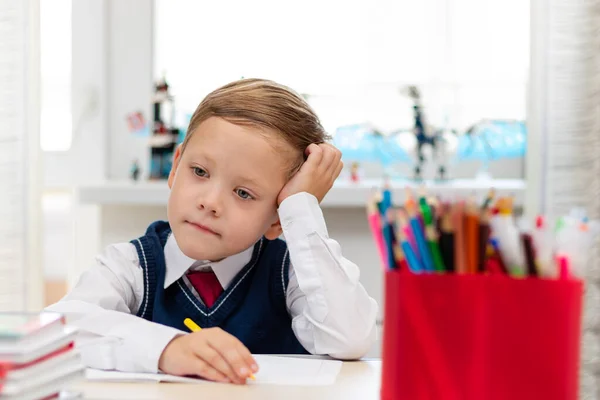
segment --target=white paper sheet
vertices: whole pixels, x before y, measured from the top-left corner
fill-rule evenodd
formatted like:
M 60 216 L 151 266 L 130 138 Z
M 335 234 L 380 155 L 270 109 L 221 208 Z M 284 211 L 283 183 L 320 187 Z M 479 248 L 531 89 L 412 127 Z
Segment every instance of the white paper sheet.
M 334 384 L 342 365 L 342 361 L 305 358 L 285 357 L 262 355 L 253 355 L 261 370 L 255 374 L 256 380 L 248 380 L 248 384 L 253 385 L 267 384 L 276 385 L 317 386 Z M 123 372 L 88 369 L 86 373 L 86 379 L 96 381 L 129 382 L 158 382 L 197 383 L 209 383 L 207 380 L 162 374 L 140 373 L 127 373 Z
M 193 383 L 207 383 L 209 382 L 201 379 L 188 378 L 170 375 L 158 373 L 159 374 L 145 373 L 138 373 L 101 370 L 88 368 L 86 371 L 86 379 L 90 381 L 117 382 L 155 382 L 153 383 L 166 382 Z

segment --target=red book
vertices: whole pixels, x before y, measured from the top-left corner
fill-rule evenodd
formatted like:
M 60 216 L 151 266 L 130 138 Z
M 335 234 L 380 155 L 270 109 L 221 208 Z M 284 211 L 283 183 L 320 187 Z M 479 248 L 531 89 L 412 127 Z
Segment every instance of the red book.
M 30 399 L 39 399 L 52 398 L 74 381 L 83 378 L 85 368 L 81 361 L 80 355 L 70 344 L 59 350 L 28 363 L 20 364 L 6 363 L 0 366 L 3 376 L 0 377 L 0 398 L 17 399 L 25 398 Z
M 65 326 L 65 319 L 62 314 L 49 312 L 35 313 L 0 313 L 0 398 L 15 399 L 43 399 L 56 397 L 60 390 L 83 376 L 84 370 L 80 354 L 73 348 L 76 332 L 76 328 Z
M 72 342 L 65 346 L 43 356 L 25 363 L 7 362 L 0 361 L 0 381 L 11 379 L 20 379 L 37 374 L 48 369 L 50 369 L 72 358 L 80 359 L 78 353 L 73 351 L 74 343 Z

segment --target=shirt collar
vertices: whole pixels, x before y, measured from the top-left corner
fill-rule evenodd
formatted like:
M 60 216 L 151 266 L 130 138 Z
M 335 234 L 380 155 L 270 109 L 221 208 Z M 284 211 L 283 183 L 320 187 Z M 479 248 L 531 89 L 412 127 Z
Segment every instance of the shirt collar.
M 164 288 L 168 287 L 183 276 L 192 266 L 196 267 L 210 267 L 213 271 L 224 290 L 228 288 L 230 284 L 235 277 L 251 259 L 254 246 L 234 255 L 225 258 L 217 262 L 213 262 L 206 260 L 195 260 L 187 256 L 182 252 L 177 243 L 174 235 L 171 233 L 168 238 L 164 248 L 164 253 L 166 265 L 166 272 L 164 284 Z

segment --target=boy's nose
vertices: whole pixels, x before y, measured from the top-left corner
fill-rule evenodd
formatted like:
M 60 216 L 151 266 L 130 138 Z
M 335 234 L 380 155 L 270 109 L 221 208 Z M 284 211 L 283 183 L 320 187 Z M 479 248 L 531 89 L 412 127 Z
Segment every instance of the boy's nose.
M 218 190 L 211 190 L 199 199 L 198 206 L 201 209 L 209 212 L 217 216 L 221 215 L 220 214 L 222 204 L 221 196 Z

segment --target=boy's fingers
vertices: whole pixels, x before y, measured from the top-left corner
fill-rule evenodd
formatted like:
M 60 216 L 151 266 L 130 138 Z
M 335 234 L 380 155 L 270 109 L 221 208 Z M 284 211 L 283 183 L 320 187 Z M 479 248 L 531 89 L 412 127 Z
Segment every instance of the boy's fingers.
M 229 338 L 220 338 L 211 342 L 211 346 L 223 357 L 237 375 L 244 380 L 252 374 L 251 363 L 247 363 L 245 358 L 240 353 L 237 347 L 244 347 L 236 338 L 233 337 Z
M 323 151 L 323 156 L 320 167 L 324 173 L 325 172 L 334 169 L 341 158 L 341 152 L 337 148 L 330 144 L 325 143 L 320 145 Z
M 321 147 L 320 149 L 319 145 L 313 143 L 308 146 L 307 147 L 305 151 L 305 155 L 308 156 L 312 154 L 314 154 L 316 155 L 321 152 Z
M 338 149 L 334 147 L 335 155 L 336 153 L 336 158 L 335 158 L 337 162 L 340 162 L 342 158 L 342 152 Z
M 250 368 L 252 373 L 253 373 L 257 372 L 259 368 L 257 364 L 249 350 L 240 342 L 238 346 L 237 345 L 237 350 L 242 358 L 243 358 L 245 362 Z
M 326 172 L 331 166 L 334 161 L 335 155 L 331 148 L 324 147 L 323 150 L 323 154 L 319 167 L 322 172 Z
M 202 349 L 197 356 L 199 357 L 210 366 L 218 371 L 225 376 L 232 382 L 241 383 L 242 381 L 225 359 L 215 350 L 207 344 Z
M 317 166 L 321 163 L 323 156 L 323 149 L 318 146 L 319 145 L 314 144 L 310 144 L 307 148 L 305 152 L 306 155 L 308 156 L 306 162 L 303 164 L 306 165 L 312 163 L 316 166 Z
M 338 161 L 338 164 L 336 168 L 332 177 L 332 180 L 335 181 L 339 176 L 342 170 L 344 165 L 342 161 Z
M 195 358 L 193 369 L 195 374 L 206 379 L 218 382 L 229 383 L 232 381 L 228 377 L 223 374 L 201 359 Z

